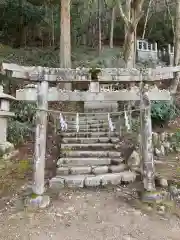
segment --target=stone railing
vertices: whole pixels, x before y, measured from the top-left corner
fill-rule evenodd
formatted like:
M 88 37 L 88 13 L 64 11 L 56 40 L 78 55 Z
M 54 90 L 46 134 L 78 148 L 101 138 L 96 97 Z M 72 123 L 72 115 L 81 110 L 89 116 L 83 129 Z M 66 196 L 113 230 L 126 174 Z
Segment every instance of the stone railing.
M 153 142 L 154 154 L 155 156 L 160 157 L 166 155 L 171 152 L 180 152 L 180 144 L 177 138 L 177 134 L 175 133 L 169 133 L 165 132 L 161 133 L 158 134 L 158 133 L 153 132 L 152 138 Z
M 176 133 L 171 133 L 163 132 L 161 133 L 153 132 L 152 136 L 153 146 L 154 157 L 157 158 L 157 159 L 167 155 L 170 153 L 176 152 L 180 152 L 180 143 Z M 138 141 L 138 146 L 134 147 L 137 149 L 135 150 L 134 150 L 128 160 L 127 160 L 130 166 L 132 166 L 133 169 L 139 169 L 141 160 L 140 153 L 141 137 L 139 134 Z
M 150 43 L 146 40 L 137 40 L 137 57 L 139 61 L 144 62 L 151 60 L 155 62 L 156 62 L 159 60 L 165 62 L 167 62 L 169 66 L 173 66 L 174 56 L 174 46 L 173 46 L 170 44 L 169 43 L 167 48 L 159 49 L 158 50 L 157 43 Z
M 137 54 L 138 60 L 143 62 L 151 60 L 157 62 L 158 58 L 158 52 L 157 43 L 154 43 L 152 44 L 145 40 L 137 40 Z

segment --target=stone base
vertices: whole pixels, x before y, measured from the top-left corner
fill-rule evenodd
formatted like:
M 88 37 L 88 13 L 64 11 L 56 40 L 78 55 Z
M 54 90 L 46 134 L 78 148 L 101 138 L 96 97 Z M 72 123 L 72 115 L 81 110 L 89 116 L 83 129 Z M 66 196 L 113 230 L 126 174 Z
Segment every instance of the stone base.
M 2 155 L 7 154 L 8 154 L 12 152 L 13 150 L 14 152 L 14 145 L 11 143 L 7 141 L 6 142 L 0 143 L 0 155 L 4 156 Z
M 43 209 L 49 206 L 50 202 L 50 197 L 46 195 L 42 196 L 33 196 L 33 193 L 32 196 L 27 197 L 25 200 L 25 207 L 31 209 Z
M 142 202 L 147 203 L 157 203 L 162 202 L 166 200 L 167 200 L 168 196 L 168 192 L 164 191 L 156 191 L 148 192 L 144 191 L 141 196 L 141 198 Z

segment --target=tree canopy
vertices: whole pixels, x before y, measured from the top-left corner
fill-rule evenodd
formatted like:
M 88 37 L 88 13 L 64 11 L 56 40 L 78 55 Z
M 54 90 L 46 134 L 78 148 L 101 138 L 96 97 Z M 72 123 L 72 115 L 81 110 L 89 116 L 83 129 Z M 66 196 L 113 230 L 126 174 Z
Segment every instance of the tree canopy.
M 0 3 L 1 22 L 0 20 L 0 42 L 14 47 L 33 46 L 53 46 L 51 45 L 59 46 L 60 26 L 60 1 L 54 0 L 5 0 Z M 85 45 L 91 47 L 97 46 L 98 32 L 98 0 L 71 0 L 71 25 L 72 43 L 74 46 Z M 145 37 L 153 41 L 157 41 L 159 45 L 163 46 L 167 43 L 173 43 L 173 38 L 172 19 L 174 19 L 175 11 L 175 5 L 166 1 L 169 5 L 160 4 L 159 1 L 154 0 L 149 13 Z M 116 0 L 103 0 L 101 6 L 102 39 L 104 45 L 108 42 L 110 37 L 111 17 L 112 8 L 115 7 L 115 15 L 116 17 L 114 25 L 114 42 L 119 45 L 123 43 L 124 35 L 123 20 L 121 19 Z M 137 31 L 137 36 L 141 38 L 144 26 L 145 18 L 148 6 L 149 0 L 146 0 L 143 7 L 144 15 L 139 23 Z

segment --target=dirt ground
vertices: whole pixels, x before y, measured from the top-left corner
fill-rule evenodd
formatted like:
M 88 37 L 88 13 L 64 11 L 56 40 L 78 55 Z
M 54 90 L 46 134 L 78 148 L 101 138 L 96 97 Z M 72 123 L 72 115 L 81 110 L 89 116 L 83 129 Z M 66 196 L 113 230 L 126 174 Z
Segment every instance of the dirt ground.
M 61 190 L 60 194 L 52 199 L 51 204 L 48 209 L 37 211 L 39 212 L 25 211 L 22 207 L 22 203 L 16 199 L 14 202 L 9 203 L 6 209 L 1 211 L 0 218 L 0 240 L 51 240 L 107 240 L 180 240 L 180 220 L 175 217 L 168 218 L 155 215 L 151 216 L 129 205 L 122 190 L 113 189 L 99 190 L 85 190 L 87 189 L 81 191 Z
M 16 195 L 11 202 L 10 199 L 18 190 L 18 186 L 32 178 L 28 173 L 20 182 L 20 184 L 15 184 L 14 189 L 10 192 L 0 194 L 0 240 L 76 240 L 180 240 L 180 219 L 174 216 L 168 217 L 148 214 L 137 209 L 127 202 L 132 198 L 125 194 L 120 188 L 101 190 L 89 190 L 85 189 L 81 191 L 64 190 L 60 190 L 60 194 L 57 196 L 52 195 L 51 205 L 46 209 L 35 212 L 24 209 L 21 199 L 22 195 Z M 46 174 L 47 178 L 51 178 L 54 174 L 56 163 L 57 154 L 54 148 L 53 139 L 49 138 L 47 146 L 48 146 L 46 168 Z M 33 152 L 33 142 L 19 149 L 21 153 L 13 160 L 18 161 L 27 159 L 32 160 Z M 16 172 L 9 178 L 15 179 Z M 180 125 L 174 122 L 175 125 Z

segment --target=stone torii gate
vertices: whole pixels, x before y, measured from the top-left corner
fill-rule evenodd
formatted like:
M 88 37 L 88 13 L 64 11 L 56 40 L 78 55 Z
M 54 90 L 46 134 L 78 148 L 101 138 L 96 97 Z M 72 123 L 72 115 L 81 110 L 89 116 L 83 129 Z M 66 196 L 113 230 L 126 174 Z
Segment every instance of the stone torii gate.
M 150 101 L 154 100 L 159 101 L 163 100 L 167 101 L 171 101 L 171 93 L 167 90 L 159 90 L 153 83 L 172 78 L 173 78 L 175 72 L 180 72 L 180 67 L 171 67 L 148 69 L 142 72 L 136 69 L 116 69 L 112 68 L 100 69 L 97 81 L 91 81 L 90 69 L 85 68 L 79 69 L 65 69 L 53 68 L 33 67 L 19 66 L 21 65 L 2 63 L 2 74 L 11 74 L 11 78 L 18 78 L 23 80 L 30 81 L 37 84 L 37 87 L 31 86 L 16 91 L 16 99 L 20 101 L 28 101 L 32 102 L 36 101 L 38 109 L 36 119 L 36 131 L 35 152 L 34 167 L 35 165 L 33 191 L 38 195 L 42 195 L 44 192 L 44 174 L 45 162 L 46 140 L 47 110 L 48 112 L 48 101 L 81 101 L 88 102 L 109 101 L 141 101 L 141 105 L 142 109 L 141 114 L 142 127 L 141 132 L 141 140 L 143 144 L 142 151 L 143 163 L 144 186 L 146 190 L 150 191 L 155 188 L 154 179 L 154 164 L 152 146 L 152 137 L 151 114 Z M 149 83 L 154 85 L 145 92 L 145 93 L 138 88 L 134 87 L 128 90 L 124 89 L 112 92 L 104 92 L 99 90 L 99 84 L 112 83 L 120 83 Z M 60 82 L 89 82 L 91 91 L 86 92 L 80 91 L 63 91 L 54 87 L 49 88 L 49 83 L 58 83 Z

